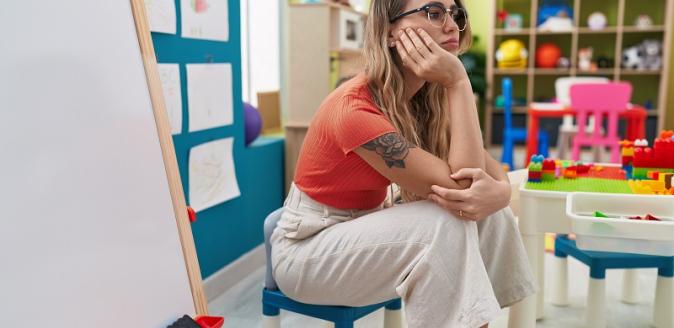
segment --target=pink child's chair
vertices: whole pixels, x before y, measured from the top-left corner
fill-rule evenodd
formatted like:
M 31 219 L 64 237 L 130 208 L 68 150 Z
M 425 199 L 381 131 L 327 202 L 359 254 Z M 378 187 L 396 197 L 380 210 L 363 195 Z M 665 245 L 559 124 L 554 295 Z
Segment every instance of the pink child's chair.
M 632 87 L 630 83 L 624 82 L 614 82 L 610 83 L 590 84 L 579 84 L 571 86 L 570 91 L 571 107 L 575 112 L 577 124 L 579 128 L 578 133 L 573 140 L 572 160 L 578 160 L 580 154 L 581 146 L 599 146 L 604 147 L 609 146 L 611 149 L 611 162 L 618 163 L 620 159 L 620 154 L 618 128 L 619 114 L 626 110 L 632 94 Z M 587 120 L 589 115 L 595 116 L 593 134 L 587 134 L 585 130 Z M 605 118 L 608 122 L 608 127 L 606 135 L 601 134 L 601 127 Z

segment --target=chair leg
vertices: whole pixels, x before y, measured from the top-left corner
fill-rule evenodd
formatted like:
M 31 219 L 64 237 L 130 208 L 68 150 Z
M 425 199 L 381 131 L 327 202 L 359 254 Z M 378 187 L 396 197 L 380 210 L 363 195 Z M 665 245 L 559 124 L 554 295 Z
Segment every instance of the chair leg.
M 280 328 L 280 308 L 272 306 L 263 302 L 262 306 L 263 313 L 262 328 Z
M 586 323 L 587 327 L 598 328 L 602 328 L 606 327 L 605 306 L 605 279 L 601 279 L 590 277 L 589 281 L 586 311 Z
M 624 269 L 623 279 L 622 298 L 622 302 L 629 304 L 636 304 L 638 301 L 638 269 Z
M 384 328 L 403 328 L 403 321 L 401 307 L 401 301 L 399 300 L 390 303 L 385 306 L 384 317 Z
M 280 328 L 280 315 L 276 315 L 272 316 L 268 315 L 263 315 L 262 326 L 262 328 Z
M 661 328 L 669 328 L 674 327 L 674 277 L 671 277 L 658 275 L 654 305 L 654 317 L 653 322 L 656 327 Z
M 515 169 L 514 165 L 513 156 L 513 145 L 512 140 L 508 139 L 509 138 L 504 138 L 503 143 L 503 149 L 502 158 L 501 162 L 509 165 L 509 170 L 513 170 Z
M 551 303 L 558 306 L 569 306 L 568 295 L 568 256 L 564 255 L 560 256 L 556 253 L 554 257 L 553 264 L 554 262 L 553 271 L 553 287 L 551 297 Z

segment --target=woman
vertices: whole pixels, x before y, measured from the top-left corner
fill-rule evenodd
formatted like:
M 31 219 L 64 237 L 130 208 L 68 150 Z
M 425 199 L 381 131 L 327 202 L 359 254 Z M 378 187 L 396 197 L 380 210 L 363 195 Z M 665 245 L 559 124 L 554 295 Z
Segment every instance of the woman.
M 280 289 L 291 298 L 307 303 L 360 306 L 400 297 L 404 300 L 408 327 L 484 327 L 500 310 L 534 293 L 535 286 L 512 213 L 509 209 L 510 185 L 500 165 L 484 151 L 473 94 L 466 72 L 457 55 L 470 46 L 471 35 L 466 12 L 460 0 L 373 0 L 365 31 L 366 70 L 337 88 L 321 105 L 310 126 L 300 154 L 293 184 L 285 203 L 283 215 L 272 237 L 273 272 Z M 383 208 L 387 188 L 392 182 L 401 187 L 404 204 Z

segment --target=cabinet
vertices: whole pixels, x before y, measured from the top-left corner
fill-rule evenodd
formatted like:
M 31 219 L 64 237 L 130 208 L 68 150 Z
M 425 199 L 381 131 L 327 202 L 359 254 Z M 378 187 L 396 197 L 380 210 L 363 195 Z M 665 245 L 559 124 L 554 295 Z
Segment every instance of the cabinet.
M 322 102 L 341 80 L 355 75 L 364 69 L 362 50 L 363 28 L 367 14 L 356 11 L 350 7 L 328 2 L 305 4 L 288 4 L 285 44 L 287 54 L 283 60 L 286 67 L 285 87 L 281 90 L 285 99 L 283 111 L 285 118 L 284 128 L 286 139 L 286 188 L 292 182 L 298 155 L 312 117 Z

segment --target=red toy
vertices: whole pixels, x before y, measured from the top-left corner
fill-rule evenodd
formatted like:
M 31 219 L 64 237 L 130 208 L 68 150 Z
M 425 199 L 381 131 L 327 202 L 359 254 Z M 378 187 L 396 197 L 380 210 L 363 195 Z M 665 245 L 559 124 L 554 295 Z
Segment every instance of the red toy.
M 556 44 L 552 43 L 544 43 L 539 46 L 536 51 L 536 66 L 540 68 L 555 68 L 559 59 L 561 56 L 561 49 Z
M 633 220 L 637 220 L 654 221 L 660 221 L 662 220 L 658 218 L 651 215 L 652 214 L 647 214 L 646 216 L 642 217 L 641 216 L 637 216 L 629 217 L 629 219 Z
M 196 317 L 196 322 L 203 328 L 220 328 L 222 327 L 224 323 L 224 318 L 222 317 L 210 316 L 200 316 Z

